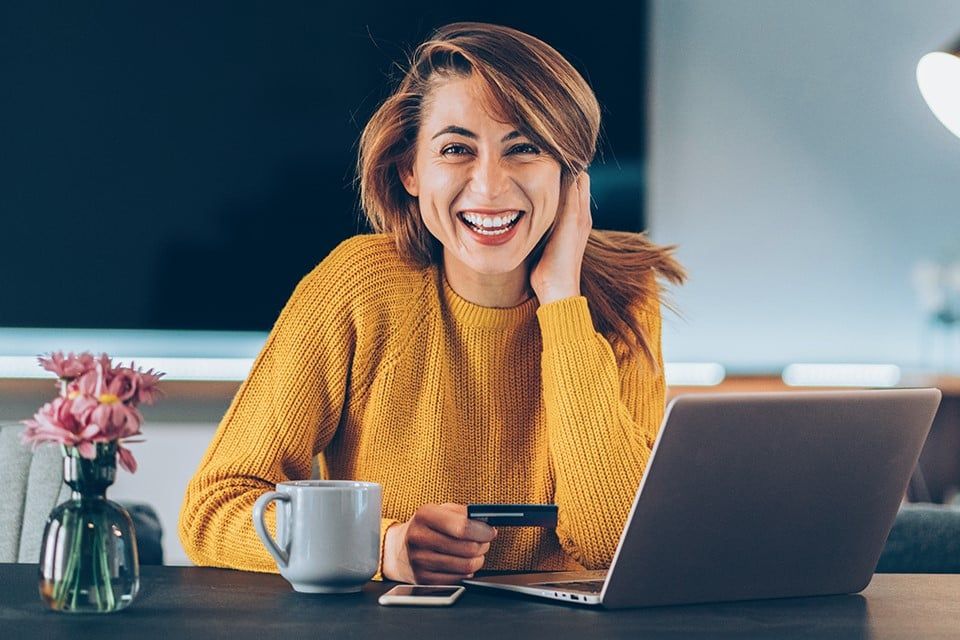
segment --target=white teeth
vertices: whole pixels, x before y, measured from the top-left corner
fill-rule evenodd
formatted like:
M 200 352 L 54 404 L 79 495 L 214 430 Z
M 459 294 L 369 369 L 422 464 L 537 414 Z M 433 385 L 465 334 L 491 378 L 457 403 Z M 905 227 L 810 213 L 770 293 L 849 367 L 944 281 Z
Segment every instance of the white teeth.
M 520 216 L 521 211 L 517 211 L 505 216 L 485 216 L 469 212 L 462 213 L 461 216 L 467 221 L 476 227 L 485 228 L 496 228 L 511 224 Z
M 509 231 L 521 215 L 522 211 L 516 211 L 506 216 L 484 216 L 469 212 L 464 212 L 460 214 L 461 218 L 477 233 L 482 235 L 493 236 L 500 235 Z
M 494 236 L 500 235 L 506 233 L 510 228 L 504 228 L 494 231 L 476 229 L 475 231 L 481 235 Z

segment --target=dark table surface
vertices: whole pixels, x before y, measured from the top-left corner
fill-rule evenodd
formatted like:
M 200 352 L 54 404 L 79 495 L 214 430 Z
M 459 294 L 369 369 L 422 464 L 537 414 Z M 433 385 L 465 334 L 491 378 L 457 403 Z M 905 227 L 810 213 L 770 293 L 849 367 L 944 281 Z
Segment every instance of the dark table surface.
M 143 566 L 139 596 L 125 611 L 101 615 L 62 614 L 46 610 L 37 592 L 37 565 L 0 564 L 0 640 L 63 638 L 77 639 L 228 638 L 232 640 L 278 638 L 416 638 L 420 639 L 473 638 L 504 640 L 511 638 L 728 638 L 960 638 L 960 575 L 877 574 L 864 593 L 853 595 L 609 611 L 470 587 L 453 607 L 382 607 L 376 598 L 395 583 L 370 581 L 359 595 L 310 595 L 295 593 L 281 576 L 208 568 Z

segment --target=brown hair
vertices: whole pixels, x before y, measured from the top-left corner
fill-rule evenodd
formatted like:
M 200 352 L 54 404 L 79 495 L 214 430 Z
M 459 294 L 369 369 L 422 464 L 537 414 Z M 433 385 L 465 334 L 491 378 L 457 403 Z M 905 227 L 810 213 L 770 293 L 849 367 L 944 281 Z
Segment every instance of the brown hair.
M 563 56 L 541 40 L 510 27 L 476 22 L 458 22 L 441 27 L 415 49 L 398 87 L 372 115 L 360 137 L 357 171 L 360 187 L 360 205 L 374 231 L 392 234 L 401 255 L 421 268 L 441 262 L 443 249 L 422 223 L 417 200 L 406 192 L 399 177 L 414 164 L 419 126 L 435 84 L 453 77 L 477 78 L 485 106 L 493 116 L 513 125 L 558 161 L 561 167 L 561 211 L 568 186 L 593 160 L 600 128 L 600 106 L 590 86 Z M 639 233 L 591 230 L 581 268 L 581 292 L 588 300 L 599 332 L 609 339 L 619 359 L 639 350 L 656 369 L 653 353 L 638 313 L 648 300 L 658 300 L 656 274 L 677 285 L 686 278 L 683 268 L 671 255 L 675 247 L 658 247 Z M 552 231 L 551 227 L 531 253 L 536 261 Z

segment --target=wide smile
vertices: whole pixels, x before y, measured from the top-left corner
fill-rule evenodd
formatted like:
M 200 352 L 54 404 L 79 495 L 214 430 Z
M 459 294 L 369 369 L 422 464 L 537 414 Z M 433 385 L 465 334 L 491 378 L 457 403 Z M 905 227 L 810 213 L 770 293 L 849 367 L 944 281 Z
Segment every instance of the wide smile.
M 509 240 L 514 234 L 520 220 L 524 218 L 526 211 L 519 210 L 511 212 L 504 212 L 496 215 L 482 214 L 471 212 L 459 212 L 457 217 L 464 226 L 469 230 L 472 237 L 482 244 L 501 244 Z

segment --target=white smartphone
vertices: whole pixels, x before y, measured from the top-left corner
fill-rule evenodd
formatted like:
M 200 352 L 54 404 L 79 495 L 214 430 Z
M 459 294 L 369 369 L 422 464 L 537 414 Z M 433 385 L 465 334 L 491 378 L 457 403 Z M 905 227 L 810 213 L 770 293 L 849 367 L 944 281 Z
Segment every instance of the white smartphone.
M 451 605 L 458 599 L 465 589 L 465 586 L 425 585 L 397 585 L 381 596 L 378 601 L 380 605 L 408 605 L 431 606 L 446 606 Z

